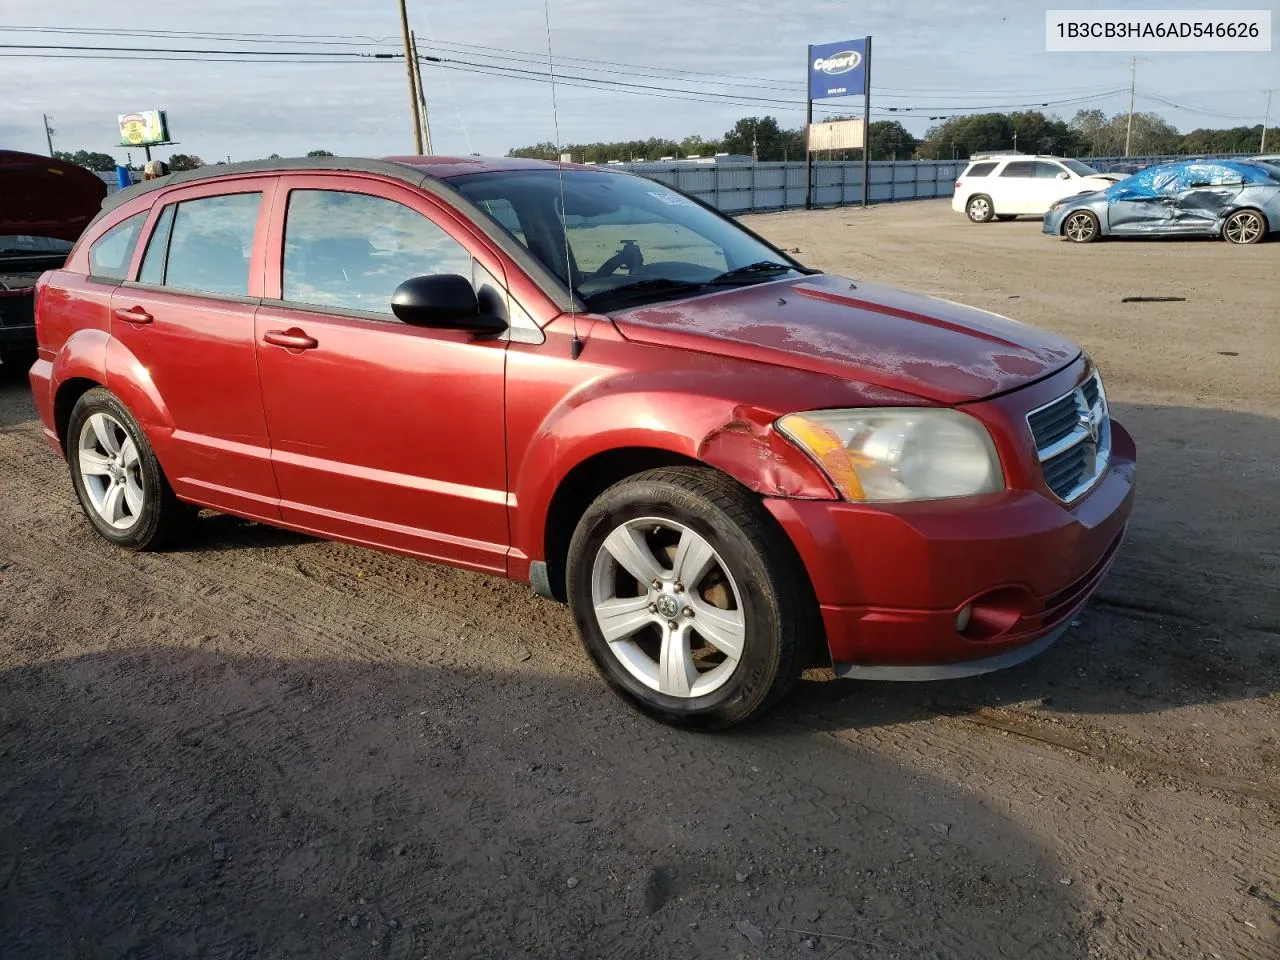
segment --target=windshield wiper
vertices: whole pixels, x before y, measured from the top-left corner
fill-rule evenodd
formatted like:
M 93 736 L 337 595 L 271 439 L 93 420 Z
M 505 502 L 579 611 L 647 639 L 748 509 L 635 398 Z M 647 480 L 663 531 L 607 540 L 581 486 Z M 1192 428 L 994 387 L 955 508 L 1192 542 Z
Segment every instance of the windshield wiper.
M 721 273 L 710 281 L 711 284 L 724 284 L 737 282 L 780 272 L 787 272 L 797 269 L 792 266 L 774 261 L 762 260 Z
M 682 293 L 702 290 L 706 283 L 657 277 L 650 277 L 636 280 L 584 297 L 584 304 L 593 309 L 600 309 L 608 305 L 614 305 L 615 299 L 624 302 L 637 296 L 642 297 L 650 294 L 672 292 Z

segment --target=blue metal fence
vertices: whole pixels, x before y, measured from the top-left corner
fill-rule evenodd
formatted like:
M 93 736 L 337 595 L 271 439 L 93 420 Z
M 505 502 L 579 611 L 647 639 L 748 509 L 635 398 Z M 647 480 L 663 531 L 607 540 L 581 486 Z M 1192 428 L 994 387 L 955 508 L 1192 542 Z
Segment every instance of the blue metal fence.
M 682 190 L 726 212 L 736 213 L 804 207 L 805 200 L 805 166 L 803 162 L 745 162 L 697 165 L 684 163 L 647 162 L 613 165 L 616 169 L 626 169 Z M 951 196 L 956 178 L 967 161 L 872 161 L 869 172 L 869 200 L 876 202 Z M 835 206 L 861 203 L 863 167 L 860 161 L 818 162 L 813 164 L 814 204 L 820 206 Z

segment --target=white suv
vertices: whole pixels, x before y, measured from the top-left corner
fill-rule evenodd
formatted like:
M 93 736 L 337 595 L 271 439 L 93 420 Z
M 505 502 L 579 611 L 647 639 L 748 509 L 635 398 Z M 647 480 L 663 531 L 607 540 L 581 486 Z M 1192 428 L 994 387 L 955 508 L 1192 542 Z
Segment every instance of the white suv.
M 1106 188 L 1124 177 L 1116 174 L 1101 174 L 1077 160 L 1046 156 L 977 154 L 972 157 L 966 169 L 956 181 L 952 202 L 953 211 L 966 213 L 972 222 L 983 223 L 995 219 L 1012 219 L 1019 215 L 1043 216 L 1055 201 L 1078 194 Z

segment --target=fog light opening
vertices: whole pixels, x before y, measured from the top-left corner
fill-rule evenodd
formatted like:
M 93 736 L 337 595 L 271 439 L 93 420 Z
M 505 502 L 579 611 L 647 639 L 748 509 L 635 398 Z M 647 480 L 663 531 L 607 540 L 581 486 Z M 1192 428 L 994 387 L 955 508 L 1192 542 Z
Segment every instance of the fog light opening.
M 955 624 L 955 628 L 958 633 L 963 633 L 969 625 L 972 614 L 972 604 L 966 604 L 959 612 L 956 617 Z

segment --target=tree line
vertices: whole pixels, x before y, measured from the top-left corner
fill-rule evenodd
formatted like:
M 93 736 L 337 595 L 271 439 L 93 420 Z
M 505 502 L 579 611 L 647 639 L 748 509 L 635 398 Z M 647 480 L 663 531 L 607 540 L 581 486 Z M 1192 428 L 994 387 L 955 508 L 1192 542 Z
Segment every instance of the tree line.
M 1069 121 L 1032 111 L 955 116 L 929 128 L 922 138 L 916 138 L 897 120 L 872 121 L 867 132 L 871 160 L 967 159 L 972 153 L 989 150 L 1011 150 L 1074 157 L 1123 155 L 1127 133 L 1132 155 L 1197 155 L 1211 153 L 1246 153 L 1258 150 L 1263 126 L 1216 129 L 1201 128 L 1183 134 L 1156 113 L 1134 113 L 1131 128 L 1127 112 L 1108 116 L 1100 109 L 1079 110 Z M 679 140 L 656 137 L 640 140 L 571 144 L 562 149 L 576 162 L 653 161 L 668 157 L 683 158 L 727 153 L 750 156 L 762 161 L 801 160 L 804 156 L 804 130 L 784 128 L 774 116 L 741 118 L 718 139 L 692 135 Z M 118 161 L 110 154 L 82 150 L 55 153 L 56 157 L 98 171 L 114 171 Z M 509 150 L 508 156 L 555 160 L 563 151 L 548 141 Z M 199 156 L 175 153 L 166 160 L 171 171 L 191 170 L 206 165 Z M 827 155 L 830 159 L 861 160 L 861 149 Z M 1267 139 L 1280 147 L 1280 128 L 1268 126 Z M 330 151 L 319 149 L 308 152 L 307 156 L 334 156 Z
M 989 150 L 1012 150 L 1068 156 L 1122 156 L 1128 131 L 1131 155 L 1190 155 L 1210 153 L 1245 153 L 1259 150 L 1262 125 L 1224 129 L 1199 129 L 1183 134 L 1156 113 L 1134 113 L 1131 127 L 1127 112 L 1108 117 L 1102 110 L 1080 110 L 1068 121 L 1036 111 L 975 114 L 950 118 L 929 128 L 922 138 L 915 138 L 898 121 L 873 121 L 867 133 L 871 160 L 936 159 L 967 159 L 972 153 Z M 742 118 L 719 139 L 691 136 L 679 141 L 655 137 L 642 140 L 570 144 L 563 149 L 577 162 L 637 161 L 712 155 L 720 152 L 752 156 L 762 161 L 796 160 L 804 157 L 804 129 L 785 129 L 771 116 Z M 551 141 L 512 149 L 507 156 L 557 159 L 561 152 Z M 833 159 L 862 159 L 860 149 L 834 154 Z M 1267 139 L 1280 145 L 1280 128 L 1268 127 Z

